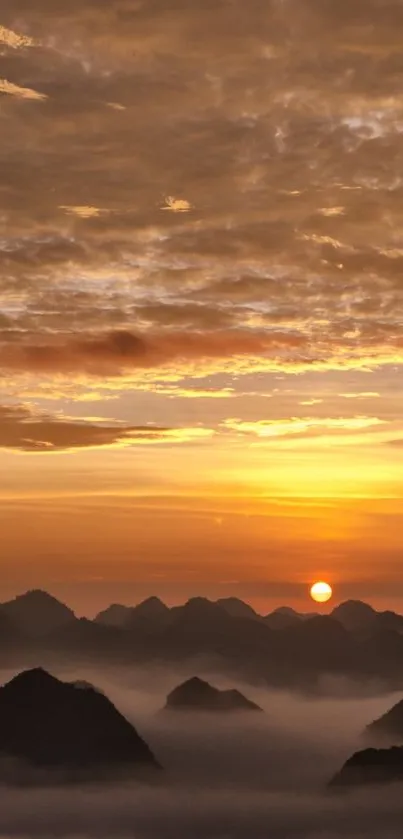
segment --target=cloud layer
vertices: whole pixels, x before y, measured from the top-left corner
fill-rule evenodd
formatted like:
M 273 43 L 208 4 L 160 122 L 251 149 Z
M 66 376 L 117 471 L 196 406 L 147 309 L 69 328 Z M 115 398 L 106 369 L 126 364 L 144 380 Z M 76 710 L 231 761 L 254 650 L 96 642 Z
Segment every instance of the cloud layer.
M 112 0 L 1 0 L 0 21 L 0 487 L 5 579 L 16 564 L 16 580 L 45 566 L 44 576 L 81 584 L 78 556 L 112 580 L 112 565 L 133 554 L 133 545 L 168 578 L 179 554 L 183 559 L 174 582 L 208 580 L 212 563 L 223 580 L 247 582 L 246 562 L 254 569 L 251 580 L 275 579 L 279 562 L 287 561 L 287 580 L 326 576 L 335 581 L 385 578 L 390 594 L 401 581 L 401 543 L 395 506 L 403 496 L 403 236 L 403 66 L 400 35 L 403 24 L 402 0 Z M 290 524 L 288 499 L 349 499 L 334 511 L 302 507 Z M 390 513 L 356 515 L 353 500 L 383 499 Z M 151 500 L 152 524 L 132 498 L 137 492 Z M 93 516 L 82 526 L 82 497 L 94 500 Z M 48 515 L 49 497 L 56 506 L 46 532 L 34 523 Z M 244 501 L 230 519 L 224 512 L 235 497 Z M 274 504 L 270 516 L 260 510 L 261 499 Z M 173 516 L 162 497 L 169 497 L 178 510 Z M 95 522 L 101 519 L 114 547 Z M 153 573 L 141 566 L 146 586 Z M 135 578 L 134 566 L 123 578 Z
M 138 334 L 161 349 L 147 355 L 149 365 L 214 356 L 218 370 L 226 360 L 236 370 L 238 355 L 248 355 L 251 370 L 295 367 L 401 363 L 402 284 L 403 244 L 400 237 L 402 100 L 397 79 L 400 71 L 396 33 L 401 15 L 400 4 L 372 0 L 363 7 L 339 3 L 336 14 L 329 3 L 255 0 L 248 14 L 239 0 L 232 5 L 193 3 L 166 10 L 162 3 L 86 2 L 68 4 L 40 2 L 35 5 L 5 0 L 0 34 L 4 77 L 0 87 L 5 96 L 0 154 L 4 227 L 1 245 L 2 341 L 0 363 L 4 370 L 40 362 L 55 344 L 53 368 L 97 372 L 87 355 L 110 340 L 104 331 Z M 176 328 L 186 329 L 176 350 L 163 352 Z
M 308 700 L 287 694 L 253 689 L 249 686 L 240 686 L 242 690 L 258 699 L 266 711 L 256 722 L 240 717 L 237 722 L 200 717 L 196 720 L 181 717 L 167 720 L 155 713 L 162 705 L 166 691 L 182 678 L 178 673 L 132 672 L 85 674 L 85 678 L 102 687 L 121 711 L 130 717 L 164 763 L 166 777 L 153 788 L 123 785 L 100 788 L 95 786 L 73 790 L 66 788 L 1 790 L 1 832 L 10 837 L 72 838 L 78 836 L 90 839 L 104 837 L 151 839 L 191 835 L 201 839 L 263 837 L 269 835 L 275 839 L 337 839 L 341 834 L 348 839 L 377 838 L 394 839 L 398 834 L 402 811 L 401 797 L 396 789 L 358 793 L 345 797 L 326 795 L 325 783 L 356 744 L 363 723 L 390 704 L 390 697 L 348 699 L 344 697 Z M 218 685 L 221 681 L 217 674 L 212 681 Z
M 137 444 L 162 443 L 173 444 L 209 436 L 209 430 L 197 428 L 165 428 L 151 425 L 139 426 L 128 426 L 117 423 L 108 423 L 101 418 L 91 418 L 79 419 L 41 414 L 25 406 L 0 406 L 0 449 L 10 449 L 16 451 L 47 453 L 62 451 L 115 446 L 122 447 Z

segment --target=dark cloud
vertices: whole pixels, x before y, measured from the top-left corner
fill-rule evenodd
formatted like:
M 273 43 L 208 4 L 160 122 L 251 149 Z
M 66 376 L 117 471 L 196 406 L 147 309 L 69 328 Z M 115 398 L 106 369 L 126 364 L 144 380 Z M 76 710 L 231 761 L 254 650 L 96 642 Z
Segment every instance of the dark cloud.
M 186 332 L 145 333 L 140 335 L 127 331 L 118 331 L 96 336 L 82 335 L 59 337 L 52 341 L 32 338 L 23 342 L 11 341 L 2 348 L 0 355 L 0 366 L 16 370 L 45 372 L 50 371 L 62 372 L 79 371 L 102 375 L 106 373 L 114 375 L 124 370 L 160 366 L 173 361 L 177 362 L 201 359 L 224 359 L 230 356 L 260 356 L 266 353 L 278 354 L 283 351 L 295 353 L 305 345 L 305 339 L 297 333 L 276 331 L 269 333 L 235 330 L 210 333 Z
M 28 407 L 20 406 L 0 406 L 0 448 L 29 452 L 47 452 L 107 446 L 118 443 L 128 445 L 132 442 L 158 442 L 168 438 L 173 429 L 151 426 L 123 426 L 118 424 L 96 423 L 90 420 L 66 419 L 56 416 L 49 416 L 36 412 Z
M 306 340 L 305 363 L 325 357 L 331 366 L 354 353 L 356 367 L 369 349 L 380 363 L 401 362 L 401 349 L 396 342 L 402 317 L 401 249 L 402 147 L 403 106 L 399 90 L 403 66 L 396 34 L 403 13 L 398 2 L 319 3 L 314 0 L 253 0 L 247 10 L 241 2 L 153 3 L 93 0 L 69 3 L 3 0 L 1 41 L 3 86 L 0 156 L 2 227 L 0 246 L 2 308 L 8 336 L 26 358 L 27 331 L 35 334 L 35 347 L 64 341 L 64 332 L 98 332 L 101 345 L 105 328 L 131 330 L 144 320 L 151 329 L 167 328 L 193 331 L 195 343 L 212 330 L 267 330 L 267 343 L 271 346 L 271 324 L 297 322 Z M 161 211 L 167 195 L 190 202 L 188 214 Z M 23 99 L 23 90 L 35 91 L 45 99 Z

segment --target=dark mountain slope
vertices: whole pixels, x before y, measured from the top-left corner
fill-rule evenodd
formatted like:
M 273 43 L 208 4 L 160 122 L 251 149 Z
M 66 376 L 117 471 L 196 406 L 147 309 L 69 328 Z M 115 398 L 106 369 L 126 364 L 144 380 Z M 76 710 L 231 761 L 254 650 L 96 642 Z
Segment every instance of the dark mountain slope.
M 40 668 L 22 672 L 0 689 L 0 753 L 2 757 L 14 758 L 34 767 L 64 770 L 87 770 L 91 773 L 105 768 L 110 775 L 119 766 L 157 768 L 158 764 L 147 745 L 132 726 L 117 710 L 104 694 L 89 686 L 62 682 Z
M 164 710 L 182 711 L 223 712 L 246 711 L 262 711 L 260 707 L 245 697 L 242 693 L 235 689 L 229 690 L 219 690 L 198 677 L 193 677 L 175 688 L 168 696 Z

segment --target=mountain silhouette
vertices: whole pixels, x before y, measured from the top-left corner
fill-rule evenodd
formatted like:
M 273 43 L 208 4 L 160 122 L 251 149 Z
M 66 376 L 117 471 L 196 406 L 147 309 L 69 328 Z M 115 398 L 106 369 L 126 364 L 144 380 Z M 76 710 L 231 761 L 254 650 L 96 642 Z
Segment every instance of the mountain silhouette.
M 174 689 L 168 696 L 164 710 L 183 711 L 230 712 L 237 711 L 263 711 L 260 707 L 245 697 L 242 693 L 235 689 L 225 690 L 219 690 L 198 677 L 192 677 Z
M 276 609 L 264 617 L 264 622 L 273 629 L 283 629 L 297 624 L 302 618 L 302 616 L 290 607 L 283 606 Z
M 127 625 L 133 610 L 133 607 L 131 607 L 119 604 L 112 604 L 104 610 L 98 613 L 95 618 L 94 621 L 103 625 L 122 628 Z
M 394 743 L 403 743 L 403 700 L 399 700 L 391 709 L 368 725 L 365 730 L 364 734 L 372 739 L 384 740 L 388 739 Z
M 96 616 L 95 622 L 108 626 L 131 629 L 136 628 L 141 626 L 151 632 L 156 630 L 162 623 L 166 624 L 169 620 L 170 610 L 158 597 L 152 596 L 134 606 L 128 606 L 117 604 L 113 604 Z
M 376 622 L 379 629 L 388 630 L 397 632 L 401 634 L 403 633 L 403 616 L 392 611 L 388 610 L 381 612 L 377 613 L 377 617 Z
M 364 602 L 356 600 L 350 600 L 342 603 L 335 607 L 331 613 L 331 617 L 339 621 L 347 631 L 355 631 L 366 630 L 372 626 L 375 622 L 377 617 L 377 612 L 368 604 Z
M 349 758 L 338 773 L 331 779 L 329 787 L 338 788 L 355 787 L 361 785 L 390 783 L 403 780 L 403 747 L 393 747 L 386 749 L 377 749 L 371 748 L 356 752 Z
M 279 637 L 279 643 L 282 653 L 284 662 L 288 662 L 288 670 L 292 669 L 302 677 L 312 678 L 313 674 L 323 672 L 335 673 L 342 672 L 347 673 L 354 669 L 356 661 L 354 642 L 342 625 L 331 617 L 326 615 L 319 615 L 305 620 L 300 620 L 275 635 Z
M 132 609 L 126 625 L 128 629 L 139 631 L 143 630 L 147 634 L 155 634 L 162 631 L 167 627 L 171 620 L 171 610 L 157 597 L 150 597 L 140 603 Z
M 237 617 L 255 619 L 255 620 L 260 618 L 251 606 L 240 599 L 235 597 L 229 597 L 227 598 L 222 598 L 217 600 L 216 603 L 227 612 L 230 616 Z
M 403 616 L 392 612 L 376 612 L 370 605 L 356 601 L 348 601 L 337 606 L 331 615 L 300 613 L 287 606 L 282 606 L 264 617 L 257 614 L 244 601 L 230 597 L 214 602 L 204 597 L 193 597 L 182 605 L 169 608 L 158 597 L 151 597 L 132 607 L 115 604 L 102 612 L 93 620 L 75 617 L 73 611 L 44 591 L 32 591 L 0 606 L 0 666 L 23 669 L 38 661 L 52 670 L 55 662 L 69 665 L 78 663 L 132 667 L 136 664 L 187 662 L 201 675 L 217 667 L 231 678 L 262 682 L 277 687 L 301 688 L 310 692 L 315 690 L 323 676 L 340 676 L 361 680 L 378 681 L 385 690 L 403 690 Z
M 28 635 L 37 636 L 49 634 L 69 623 L 73 623 L 76 619 L 74 612 L 68 607 L 46 592 L 41 590 L 32 590 L 18 596 L 14 599 L 0 605 L 0 614 L 9 619 L 18 630 Z
M 170 622 L 158 637 L 158 643 L 155 647 L 155 655 L 162 656 L 167 660 L 188 660 L 198 658 L 198 668 L 200 658 L 210 665 L 225 666 L 225 661 L 232 672 L 239 669 L 240 663 L 244 663 L 247 667 L 254 668 L 257 659 L 262 660 L 269 655 L 271 635 L 271 630 L 258 620 L 252 620 L 248 617 L 233 617 L 219 605 L 205 598 L 192 598 L 182 606 L 174 607 L 170 610 Z
M 111 775 L 122 766 L 127 770 L 158 768 L 158 764 L 149 748 L 133 727 L 118 711 L 103 693 L 86 684 L 62 682 L 41 668 L 35 668 L 20 673 L 0 689 L 0 755 L 2 759 L 13 759 L 31 767 L 60 770 L 72 773 L 85 770 L 92 776 L 101 771 Z

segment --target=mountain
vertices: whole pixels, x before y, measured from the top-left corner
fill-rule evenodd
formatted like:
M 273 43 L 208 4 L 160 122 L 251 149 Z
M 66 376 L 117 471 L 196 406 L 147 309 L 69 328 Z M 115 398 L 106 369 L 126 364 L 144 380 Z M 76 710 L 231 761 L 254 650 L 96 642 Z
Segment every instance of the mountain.
M 331 613 L 331 617 L 339 622 L 347 631 L 352 632 L 367 630 L 375 624 L 377 617 L 377 612 L 368 604 L 361 601 L 354 600 L 350 600 L 342 603 L 335 607 Z
M 222 598 L 217 600 L 216 603 L 227 612 L 230 616 L 237 617 L 255 619 L 255 620 L 260 618 L 251 606 L 240 599 L 235 597 L 229 597 L 227 598 Z
M 403 688 L 402 670 L 403 650 L 403 634 L 392 630 L 385 630 L 375 625 L 360 642 L 358 651 L 359 661 L 362 671 L 368 674 L 373 678 L 382 678 L 390 690 Z
M 14 599 L 0 605 L 0 615 L 5 616 L 21 632 L 29 636 L 37 636 L 50 634 L 64 626 L 76 622 L 76 617 L 72 610 L 45 591 L 33 590 L 18 596 Z
M 91 686 L 61 682 L 40 667 L 22 672 L 0 689 L 0 754 L 3 759 L 14 759 L 26 766 L 41 769 L 61 770 L 73 778 L 82 771 L 88 772 L 88 778 L 105 772 L 111 776 L 122 767 L 129 771 L 139 768 L 157 768 L 158 764 L 150 750 L 131 724 L 121 715 L 105 695 Z
M 373 739 L 388 739 L 395 743 L 403 743 L 403 700 L 401 700 L 388 711 L 379 718 L 368 725 L 365 730 L 365 734 Z
M 313 692 L 323 677 L 339 676 L 381 683 L 386 690 L 403 690 L 403 616 L 390 612 L 377 612 L 365 603 L 349 601 L 335 608 L 332 615 L 302 614 L 284 605 L 265 617 L 258 615 L 245 603 L 237 598 L 223 598 L 216 602 L 203 597 L 194 597 L 182 605 L 169 608 L 158 597 L 151 597 L 132 607 L 114 604 L 92 620 L 75 617 L 73 611 L 44 591 L 32 591 L 0 606 L 0 666 L 23 669 L 39 662 L 52 670 L 55 662 L 69 665 L 78 661 L 90 664 L 131 666 L 138 664 L 188 662 L 201 676 L 216 667 L 229 677 L 253 682 L 262 681 L 277 687 L 301 688 Z
M 159 598 L 155 596 L 151 596 L 134 607 L 133 612 L 138 615 L 144 616 L 150 619 L 158 619 L 163 616 L 165 617 L 170 611 L 169 607 Z
M 41 652 L 52 651 L 55 656 L 60 655 L 70 657 L 74 662 L 86 660 L 110 661 L 112 658 L 117 664 L 122 657 L 124 659 L 127 652 L 131 645 L 131 635 L 126 629 L 95 622 L 82 617 L 71 623 L 66 624 L 46 638 L 40 648 Z
M 387 749 L 368 749 L 356 752 L 346 762 L 338 773 L 330 781 L 329 787 L 334 788 L 353 787 L 361 785 L 390 783 L 403 780 L 403 747 L 395 747 Z
M 117 627 L 121 628 L 127 625 L 133 610 L 133 607 L 131 607 L 119 604 L 111 604 L 109 607 L 97 614 L 94 620 L 96 622 L 108 626 Z
M 127 622 L 126 626 L 132 630 L 142 630 L 149 634 L 155 634 L 164 629 L 169 623 L 171 619 L 171 611 L 167 605 L 157 597 L 150 597 L 133 608 Z
M 377 615 L 377 624 L 379 628 L 385 630 L 390 630 L 402 634 L 403 632 L 403 616 L 392 611 L 388 610 L 387 611 L 379 612 Z
M 170 609 L 159 598 L 153 596 L 145 600 L 139 604 L 131 607 L 118 604 L 114 604 L 98 614 L 95 619 L 96 623 L 116 628 L 135 629 L 144 629 L 146 632 L 153 633 L 169 623 Z
M 166 703 L 165 710 L 183 711 L 214 712 L 255 711 L 263 711 L 260 707 L 248 699 L 236 689 L 228 690 L 220 690 L 214 687 L 207 682 L 197 677 L 193 677 L 178 686 L 168 695 Z
M 229 666 L 238 669 L 241 662 L 250 667 L 256 659 L 266 659 L 270 651 L 271 630 L 261 621 L 243 617 L 233 617 L 219 605 L 204 598 L 192 598 L 182 606 L 175 607 L 170 610 L 170 622 L 159 638 L 158 654 L 172 660 L 193 658 L 201 656 L 217 663 L 218 658 L 221 665 L 226 661 Z
M 273 629 L 282 629 L 297 624 L 302 618 L 302 616 L 290 607 L 283 606 L 276 609 L 264 617 L 264 622 Z
M 171 609 L 172 615 L 175 619 L 185 617 L 188 619 L 203 620 L 207 618 L 215 618 L 219 620 L 228 615 L 227 611 L 223 616 L 224 610 L 216 603 L 204 597 L 192 597 L 182 605 L 176 606 Z
M 7 615 L 2 613 L 0 608 L 0 646 L 6 645 L 21 636 L 15 624 Z
M 301 678 L 312 677 L 320 673 L 349 673 L 354 670 L 357 663 L 356 648 L 354 640 L 338 621 L 327 615 L 320 615 L 295 623 L 278 634 L 280 636 L 279 643 L 287 673 L 293 670 Z

